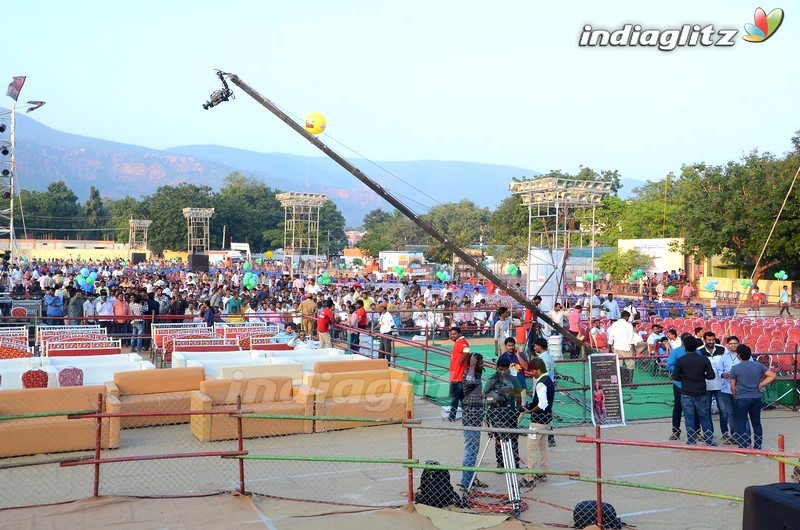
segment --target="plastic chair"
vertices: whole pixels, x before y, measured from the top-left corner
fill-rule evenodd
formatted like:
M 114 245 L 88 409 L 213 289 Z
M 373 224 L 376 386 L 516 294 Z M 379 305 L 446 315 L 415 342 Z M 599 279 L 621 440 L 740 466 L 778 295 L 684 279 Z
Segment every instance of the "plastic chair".
M 83 386 L 84 373 L 82 369 L 75 367 L 66 367 L 58 371 L 58 381 L 59 387 Z
M 21 381 L 24 389 L 37 388 L 47 388 L 49 381 L 49 373 L 39 368 L 35 368 L 26 371 L 21 374 Z

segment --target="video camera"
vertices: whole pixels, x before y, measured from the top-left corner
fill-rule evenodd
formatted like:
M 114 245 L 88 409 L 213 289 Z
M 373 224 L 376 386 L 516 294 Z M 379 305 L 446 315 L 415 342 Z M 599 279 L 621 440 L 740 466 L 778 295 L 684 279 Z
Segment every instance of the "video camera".
M 223 102 L 228 101 L 231 99 L 235 99 L 233 92 L 228 86 L 223 74 L 221 71 L 217 71 L 218 76 L 224 87 L 211 93 L 209 100 L 203 104 L 203 108 L 207 110 L 216 106 Z

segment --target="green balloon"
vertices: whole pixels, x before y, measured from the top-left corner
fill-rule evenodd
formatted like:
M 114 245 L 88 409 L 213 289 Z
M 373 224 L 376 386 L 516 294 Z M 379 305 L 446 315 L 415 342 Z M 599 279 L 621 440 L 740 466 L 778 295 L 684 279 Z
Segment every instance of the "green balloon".
M 243 265 L 243 269 L 245 270 L 249 270 L 251 268 L 251 264 L 249 262 L 245 262 Z

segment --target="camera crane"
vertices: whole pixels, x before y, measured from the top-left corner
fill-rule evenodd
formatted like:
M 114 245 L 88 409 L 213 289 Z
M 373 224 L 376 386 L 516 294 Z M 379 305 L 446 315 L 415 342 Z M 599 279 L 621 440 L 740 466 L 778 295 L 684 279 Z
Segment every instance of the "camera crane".
M 531 311 L 535 318 L 540 319 L 552 327 L 575 347 L 577 351 L 581 351 L 585 354 L 592 353 L 591 349 L 575 335 L 559 324 L 555 323 L 549 316 L 539 311 L 533 303 L 476 259 L 451 241 L 425 220 L 417 215 L 382 186 L 330 148 L 318 138 L 310 133 L 273 103 L 255 90 L 235 74 L 215 70 L 224 87 L 212 93 L 210 100 L 203 105 L 203 109 L 208 109 L 230 99 L 234 99 L 232 90 L 228 86 L 225 79 L 227 79 L 276 116 L 299 134 L 393 206 L 432 237 L 444 245 L 453 253 L 508 294 L 523 306 Z

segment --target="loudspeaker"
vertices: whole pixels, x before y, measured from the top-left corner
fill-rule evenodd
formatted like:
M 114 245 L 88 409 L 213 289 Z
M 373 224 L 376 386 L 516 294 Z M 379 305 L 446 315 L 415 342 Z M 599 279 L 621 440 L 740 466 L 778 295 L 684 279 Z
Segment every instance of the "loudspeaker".
M 131 260 L 132 264 L 137 265 L 141 263 L 146 261 L 146 253 L 136 252 L 135 252 L 131 254 Z
M 744 495 L 743 520 L 743 530 L 800 530 L 800 485 L 789 483 L 776 483 L 774 484 L 746 487 Z
M 189 254 L 188 258 L 189 260 L 189 266 L 190 270 L 197 272 L 208 272 L 209 268 L 209 256 L 206 254 Z

